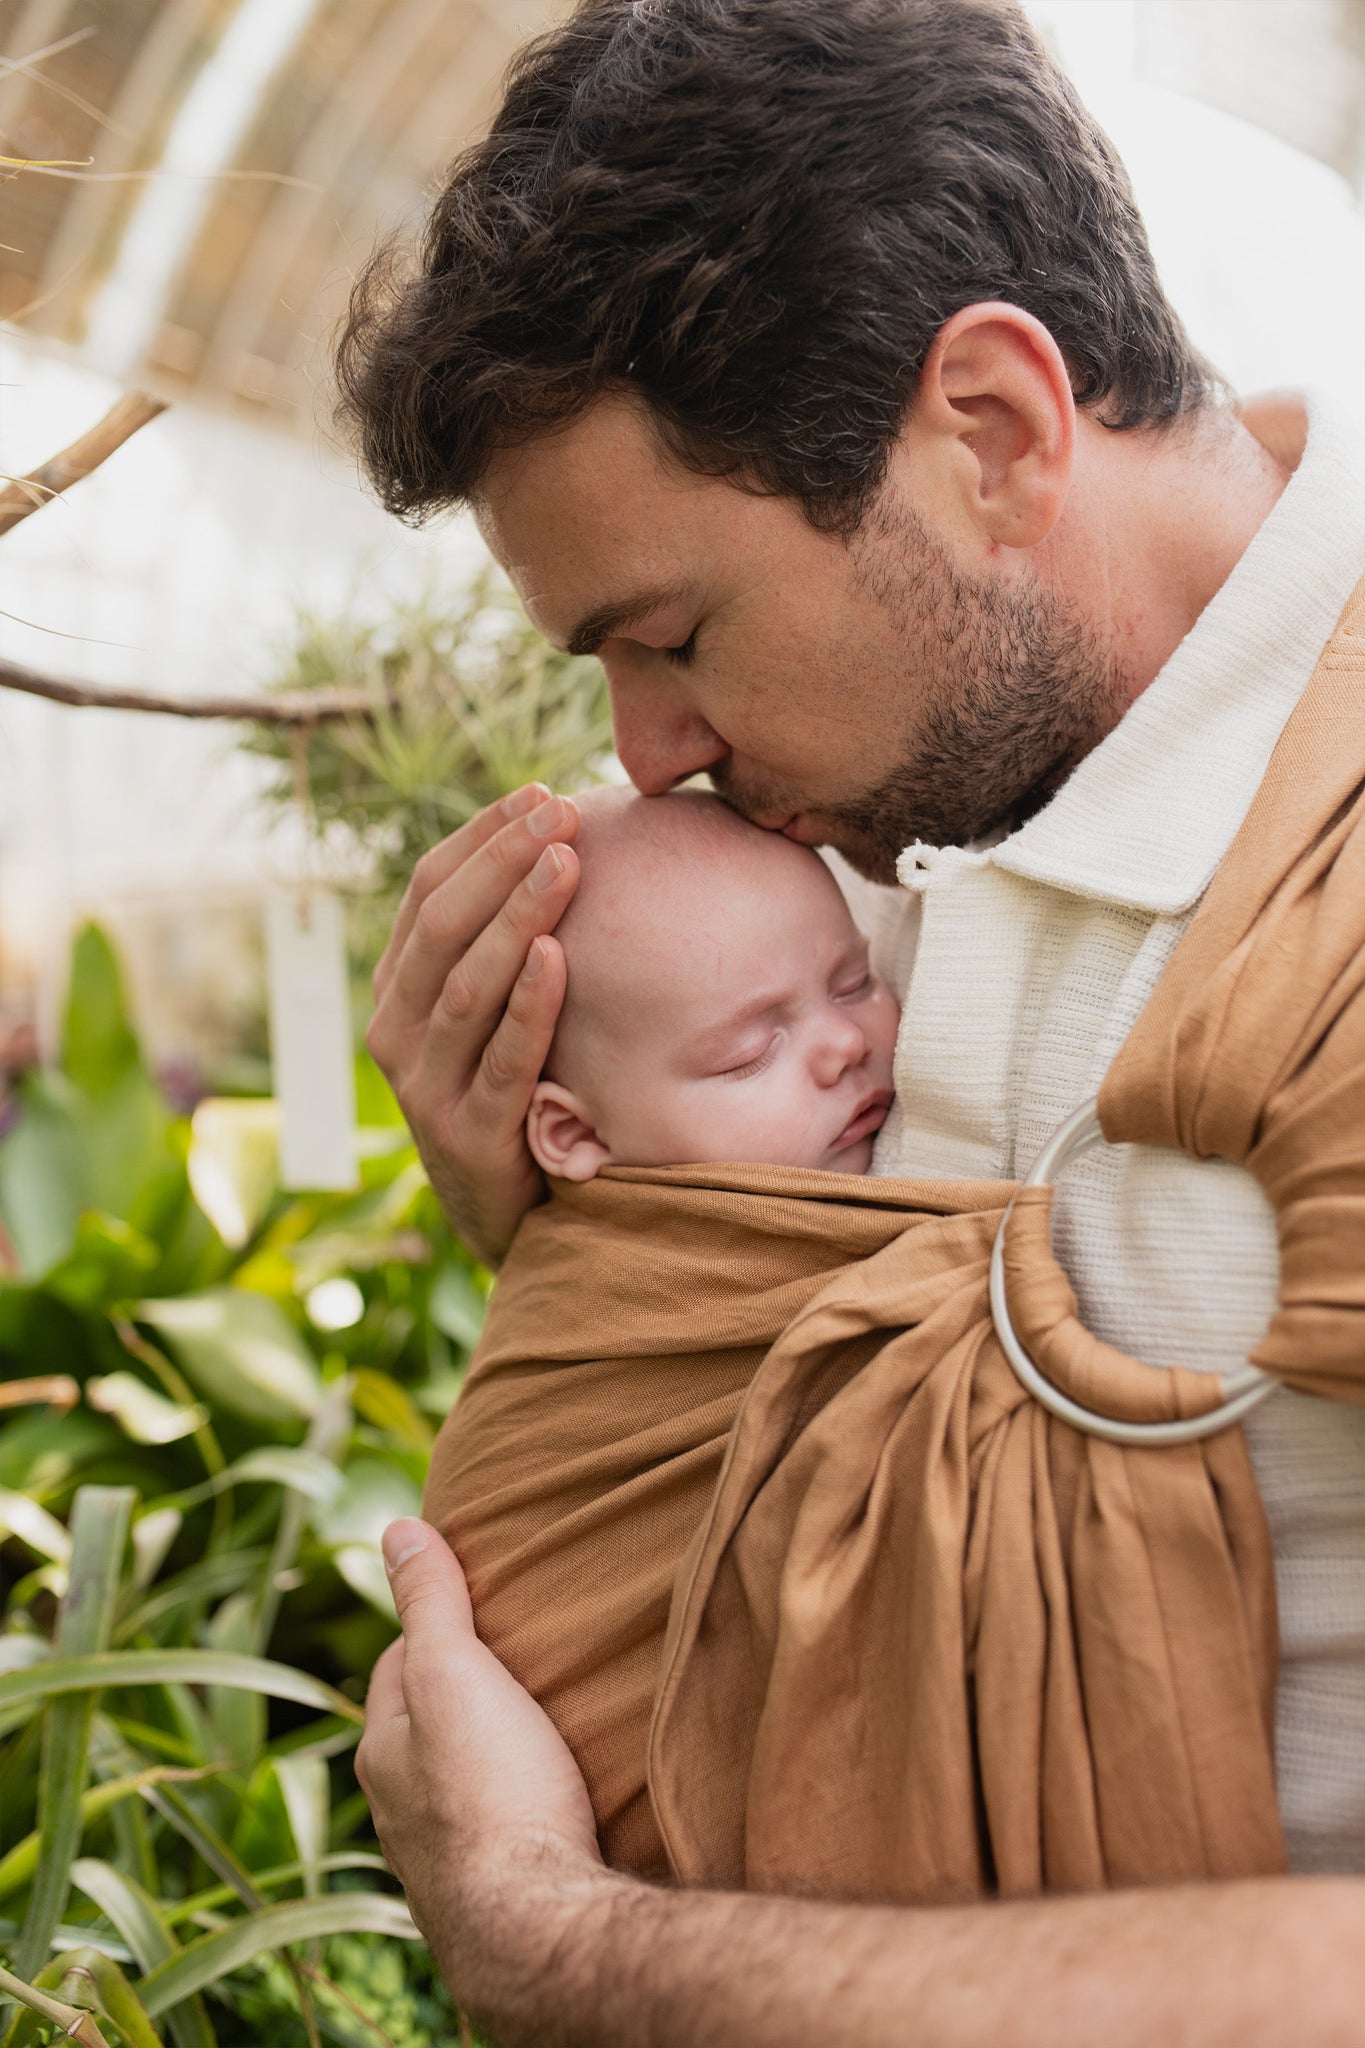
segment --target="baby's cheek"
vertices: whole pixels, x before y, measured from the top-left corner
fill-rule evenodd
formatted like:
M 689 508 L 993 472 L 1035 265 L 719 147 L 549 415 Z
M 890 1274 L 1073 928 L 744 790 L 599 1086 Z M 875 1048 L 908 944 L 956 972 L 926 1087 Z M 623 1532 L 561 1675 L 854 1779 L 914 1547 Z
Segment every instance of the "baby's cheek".
M 815 1168 L 823 1163 L 831 1140 L 829 1103 L 803 1079 L 787 1076 L 780 1088 L 775 1084 L 764 1106 L 761 1140 L 765 1148 L 750 1155 L 770 1163 Z

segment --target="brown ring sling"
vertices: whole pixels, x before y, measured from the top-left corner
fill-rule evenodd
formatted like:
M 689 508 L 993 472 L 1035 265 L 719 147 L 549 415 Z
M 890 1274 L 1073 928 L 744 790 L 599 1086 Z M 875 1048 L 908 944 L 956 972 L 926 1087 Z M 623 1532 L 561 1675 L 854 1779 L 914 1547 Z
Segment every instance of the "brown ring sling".
M 547 1707 L 585 1770 L 607 1855 L 617 1865 L 698 1882 L 921 1901 L 1278 1872 L 1285 1865 L 1272 1768 L 1277 1637 L 1271 1543 L 1240 1428 L 1152 1449 L 1074 1430 L 1031 1399 L 1001 1348 L 987 1299 L 991 1248 L 1013 1197 L 1002 1249 L 1011 1321 L 1047 1381 L 1090 1411 L 1141 1422 L 1201 1415 L 1223 1400 L 1215 1376 L 1142 1364 L 1089 1335 L 1049 1243 L 1049 1187 L 850 1178 L 755 1166 L 615 1171 L 555 1194 L 521 1226 L 468 1385 L 437 1443 L 426 1507 L 466 1563 L 480 1632 Z M 1354 594 L 1276 751 L 1245 823 L 1098 1097 L 1103 1135 L 1244 1164 L 1274 1205 L 1281 1258 L 1279 1305 L 1251 1364 L 1323 1398 L 1365 1401 L 1365 585 Z

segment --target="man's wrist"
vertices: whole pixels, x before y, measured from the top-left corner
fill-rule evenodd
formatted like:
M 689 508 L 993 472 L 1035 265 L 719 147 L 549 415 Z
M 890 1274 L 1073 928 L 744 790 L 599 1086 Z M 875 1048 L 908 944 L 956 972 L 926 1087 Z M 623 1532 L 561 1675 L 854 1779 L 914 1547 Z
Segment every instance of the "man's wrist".
M 490 1859 L 470 1858 L 463 1867 L 458 1898 L 428 1935 L 439 1970 L 457 2000 L 476 2023 L 493 2030 L 505 2048 L 533 2042 L 536 2048 L 567 2048 L 579 2039 L 578 2015 L 595 2007 L 602 1956 L 610 1952 L 610 1929 L 615 1916 L 630 1909 L 631 1896 L 647 1897 L 649 1887 L 555 1841 L 530 1841 Z

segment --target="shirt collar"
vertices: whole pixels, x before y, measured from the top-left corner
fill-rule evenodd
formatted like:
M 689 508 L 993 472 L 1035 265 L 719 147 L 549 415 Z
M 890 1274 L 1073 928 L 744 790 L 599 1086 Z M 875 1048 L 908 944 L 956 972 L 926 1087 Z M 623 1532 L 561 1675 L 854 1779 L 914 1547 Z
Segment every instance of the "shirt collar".
M 1237 833 L 1279 737 L 1365 564 L 1365 464 L 1355 426 L 1323 398 L 1310 397 L 1306 445 L 1298 467 L 1235 568 L 1159 673 L 1108 737 L 1083 760 L 1041 812 L 994 848 L 958 851 L 956 859 L 982 863 L 1072 893 L 1157 914 L 1183 913 L 1200 898 Z M 948 851 L 914 846 L 901 856 L 900 877 L 909 887 L 922 887 Z

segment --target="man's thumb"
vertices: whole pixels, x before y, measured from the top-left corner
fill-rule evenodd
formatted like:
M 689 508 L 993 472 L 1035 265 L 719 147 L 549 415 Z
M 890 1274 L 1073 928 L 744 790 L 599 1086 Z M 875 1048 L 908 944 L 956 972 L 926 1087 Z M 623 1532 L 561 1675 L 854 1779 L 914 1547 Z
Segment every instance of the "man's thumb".
M 425 1610 L 439 1611 L 446 1622 L 472 1626 L 472 1613 L 464 1575 L 452 1551 L 437 1530 L 417 1518 L 407 1517 L 391 1522 L 383 1532 L 382 1549 L 396 1608 L 406 1636 L 413 1625 L 420 1626 Z

